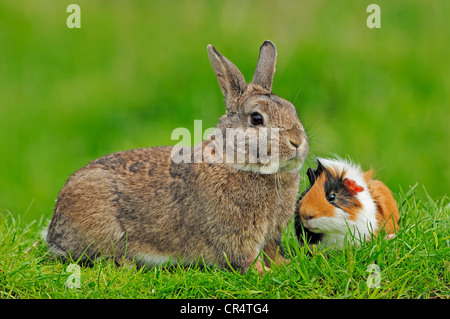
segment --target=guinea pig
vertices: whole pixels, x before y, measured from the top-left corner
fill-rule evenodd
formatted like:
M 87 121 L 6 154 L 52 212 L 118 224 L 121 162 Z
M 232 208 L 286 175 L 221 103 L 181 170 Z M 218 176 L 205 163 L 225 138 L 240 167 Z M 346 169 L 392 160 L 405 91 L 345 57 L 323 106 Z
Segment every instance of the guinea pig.
M 359 166 L 349 161 L 341 159 L 329 159 L 317 158 L 317 169 L 308 168 L 307 175 L 311 186 L 305 190 L 297 202 L 295 217 L 295 228 L 298 239 L 304 233 L 310 245 L 320 243 L 328 247 L 335 245 L 342 249 L 345 241 L 351 238 L 349 233 L 358 239 L 370 240 L 373 235 L 377 235 L 381 230 L 385 233 L 387 238 L 393 238 L 399 228 L 398 221 L 400 217 L 396 202 L 389 188 L 381 181 L 372 179 L 373 175 L 373 170 L 363 172 Z

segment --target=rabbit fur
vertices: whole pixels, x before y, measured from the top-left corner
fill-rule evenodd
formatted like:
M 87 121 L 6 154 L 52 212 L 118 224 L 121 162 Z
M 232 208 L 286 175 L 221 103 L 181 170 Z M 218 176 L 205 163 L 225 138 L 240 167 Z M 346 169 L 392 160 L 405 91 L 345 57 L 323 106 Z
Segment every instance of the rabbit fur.
M 247 128 L 251 126 L 248 115 L 256 111 L 262 114 L 265 121 L 263 127 L 279 128 L 279 160 L 269 164 L 253 163 L 218 163 L 202 161 L 198 163 L 175 163 L 171 158 L 172 146 L 155 147 L 131 150 L 107 155 L 93 161 L 73 174 L 60 191 L 47 233 L 47 241 L 51 252 L 64 258 L 83 261 L 91 261 L 101 256 L 108 256 L 117 260 L 134 260 L 139 264 L 157 265 L 172 261 L 190 265 L 201 257 L 206 264 L 225 268 L 232 267 L 245 273 L 254 262 L 259 271 L 265 270 L 258 256 L 263 250 L 267 258 L 266 267 L 273 261 L 284 261 L 283 257 L 278 255 L 283 227 L 286 227 L 294 211 L 300 183 L 299 170 L 308 153 L 307 137 L 293 105 L 289 102 L 271 93 L 276 60 L 276 50 L 273 42 L 267 41 L 261 46 L 259 58 L 252 83 L 248 84 L 236 66 L 223 56 L 210 44 L 207 48 L 208 56 L 225 98 L 226 114 L 220 120 L 217 129 L 224 132 L 227 128 Z M 210 139 L 202 142 L 196 147 L 202 149 L 214 142 Z M 193 157 L 195 147 L 190 151 Z

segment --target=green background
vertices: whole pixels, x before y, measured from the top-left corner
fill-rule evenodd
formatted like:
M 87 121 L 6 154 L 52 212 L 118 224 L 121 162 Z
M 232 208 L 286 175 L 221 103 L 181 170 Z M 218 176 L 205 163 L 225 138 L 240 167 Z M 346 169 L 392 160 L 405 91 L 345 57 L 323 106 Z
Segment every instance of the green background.
M 375 1 L 144 1 L 107 1 L 1 0 L 0 5 L 0 208 L 29 220 L 43 216 L 50 218 L 57 194 L 71 173 L 96 158 L 109 153 L 141 147 L 176 144 L 171 139 L 171 131 L 179 126 L 193 129 L 194 119 L 203 119 L 203 129 L 214 126 L 224 111 L 223 98 L 206 53 L 206 46 L 210 43 L 239 67 L 247 80 L 251 81 L 261 43 L 269 38 L 277 45 L 278 59 L 273 92 L 293 102 L 310 138 L 310 165 L 314 156 L 347 155 L 365 168 L 373 167 L 381 178 L 395 193 L 418 182 L 434 197 L 442 196 L 450 190 L 450 131 L 449 126 L 450 58 L 450 1 L 376 1 L 381 6 L 381 29 L 369 29 L 366 24 L 368 4 Z M 81 29 L 68 29 L 66 6 L 74 2 L 81 6 Z

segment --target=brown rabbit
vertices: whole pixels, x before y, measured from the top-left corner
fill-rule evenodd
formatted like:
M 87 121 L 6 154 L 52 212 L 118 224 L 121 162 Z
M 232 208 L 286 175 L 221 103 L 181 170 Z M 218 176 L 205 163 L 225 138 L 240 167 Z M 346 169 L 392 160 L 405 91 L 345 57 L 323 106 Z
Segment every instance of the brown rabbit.
M 75 260 L 93 260 L 100 256 L 107 256 L 121 260 L 134 260 L 139 264 L 161 264 L 169 261 L 189 264 L 202 257 L 206 264 L 228 268 L 228 264 L 245 273 L 263 250 L 271 260 L 276 260 L 282 233 L 294 211 L 300 183 L 299 170 L 308 152 L 307 137 L 293 105 L 271 93 L 276 60 L 276 50 L 273 42 L 265 41 L 261 47 L 259 58 L 252 83 L 248 85 L 240 71 L 211 45 L 207 47 L 209 58 L 225 98 L 226 112 L 217 126 L 219 132 L 225 133 L 230 128 L 259 131 L 263 128 L 279 130 L 278 148 L 269 147 L 270 161 L 249 162 L 252 154 L 245 152 L 245 163 L 210 161 L 174 163 L 174 148 L 169 146 L 138 149 L 111 154 L 93 161 L 73 174 L 68 180 L 58 196 L 53 217 L 46 233 L 50 251 L 65 258 L 70 256 Z M 221 150 L 214 137 L 188 149 L 192 155 L 211 146 L 210 157 Z M 259 271 L 264 270 L 259 259 L 255 264 Z M 248 140 L 258 139 L 258 135 L 247 134 Z

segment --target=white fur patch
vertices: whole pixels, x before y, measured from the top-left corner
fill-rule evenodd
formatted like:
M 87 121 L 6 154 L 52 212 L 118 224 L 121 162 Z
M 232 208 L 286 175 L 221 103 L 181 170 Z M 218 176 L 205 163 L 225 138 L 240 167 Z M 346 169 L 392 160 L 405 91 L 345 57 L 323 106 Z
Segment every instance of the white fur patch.
M 150 267 L 155 266 L 170 264 L 176 264 L 189 265 L 193 263 L 193 262 L 194 261 L 183 258 L 177 257 L 173 257 L 168 255 L 156 254 L 137 254 L 135 258 L 137 263 L 142 265 L 146 265 Z
M 237 163 L 229 163 L 229 165 L 236 169 L 244 171 L 248 171 L 260 174 L 273 174 L 279 171 L 295 172 L 299 171 L 302 166 L 303 162 L 299 157 L 294 159 L 288 160 L 280 164 L 279 162 L 275 161 L 271 161 L 263 165 L 261 164 L 245 163 L 241 164 Z
M 278 172 L 279 168 L 279 163 L 277 162 L 270 162 L 264 165 L 248 163 L 243 163 L 241 164 L 237 163 L 233 163 L 227 164 L 234 168 L 238 170 L 245 171 L 249 171 L 254 173 L 265 174 L 273 174 Z
M 42 239 L 46 242 L 47 242 L 48 228 L 48 226 L 46 226 L 46 227 L 42 229 L 41 234 L 40 232 Z

